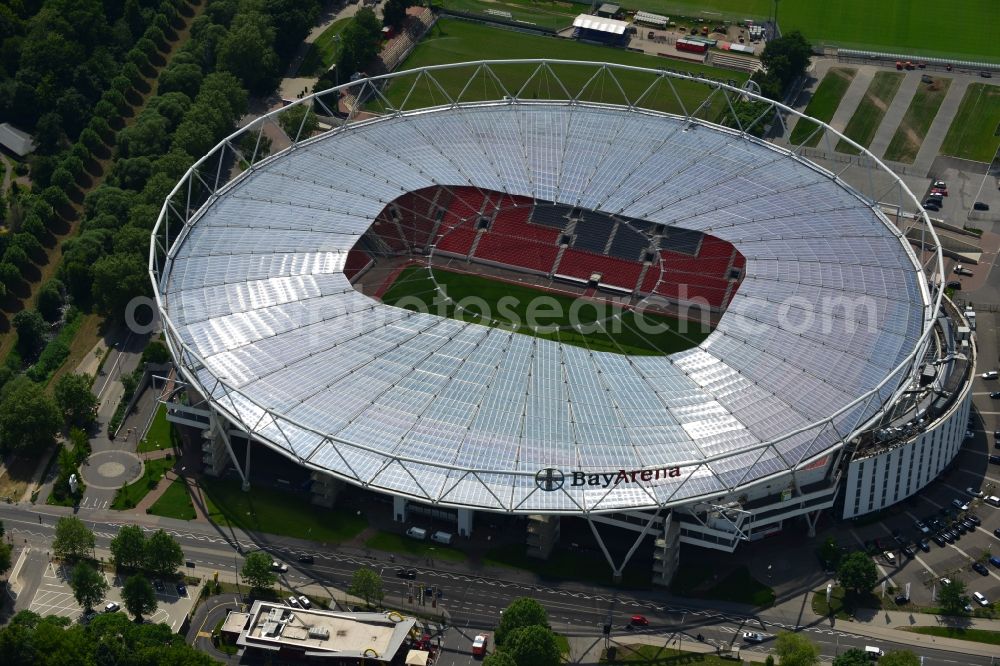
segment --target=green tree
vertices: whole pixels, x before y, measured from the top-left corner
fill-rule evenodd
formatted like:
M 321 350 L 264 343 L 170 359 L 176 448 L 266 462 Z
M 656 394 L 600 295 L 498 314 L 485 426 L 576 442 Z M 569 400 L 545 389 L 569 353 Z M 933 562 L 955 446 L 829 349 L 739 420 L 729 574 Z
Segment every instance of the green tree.
M 879 666 L 920 666 L 922 662 L 918 656 L 909 650 L 887 651 L 878 661 Z
M 496 646 L 503 647 L 508 634 L 517 629 L 532 626 L 548 626 L 547 614 L 543 607 L 534 599 L 523 597 L 514 600 L 505 610 L 500 619 L 499 625 L 495 633 Z
M 509 654 L 517 666 L 558 666 L 561 662 L 561 654 L 553 632 L 547 627 L 536 625 L 516 628 L 509 632 L 504 640 L 503 651 Z
M 495 651 L 487 654 L 483 661 L 483 666 L 519 666 L 515 660 L 506 651 Z
M 133 575 L 127 579 L 122 589 L 122 598 L 124 606 L 137 622 L 144 616 L 153 613 L 157 607 L 157 602 L 153 588 L 147 579 L 141 575 Z
M 341 33 L 340 48 L 338 52 L 336 65 L 343 81 L 368 65 L 377 55 L 381 38 L 381 23 L 370 8 L 363 8 L 356 13 L 353 19 Z
M 318 128 L 318 121 L 315 114 L 311 108 L 309 103 L 300 103 L 280 114 L 279 119 L 279 124 L 287 135 L 293 139 L 303 139 L 308 137 Z
M 280 61 L 273 47 L 275 32 L 269 23 L 266 15 L 258 12 L 240 12 L 234 20 L 227 35 L 219 44 L 217 68 L 221 71 L 227 71 L 239 78 L 252 93 L 262 95 L 271 92 L 278 84 Z
M 145 546 L 145 566 L 147 570 L 154 574 L 165 577 L 174 575 L 184 560 L 184 555 L 178 541 L 161 529 L 149 537 Z
M 770 75 L 775 76 L 780 82 L 783 90 L 787 88 L 790 83 L 803 74 L 808 66 L 812 53 L 812 46 L 799 31 L 794 31 L 779 38 L 769 41 L 761 55 L 761 60 Z
M 22 310 L 13 317 L 12 323 L 17 333 L 17 350 L 25 359 L 34 359 L 44 346 L 45 342 L 45 337 L 48 327 L 40 313 L 35 310 Z M 13 249 L 9 249 L 7 255 L 11 254 Z
M 820 558 L 825 566 L 829 568 L 836 568 L 841 557 L 841 553 L 840 549 L 835 541 L 832 537 L 828 537 L 821 546 L 820 551 Z
M 383 7 L 383 20 L 386 25 L 399 29 L 405 20 L 407 8 L 413 3 L 409 0 L 387 0 Z
M 168 348 L 161 342 L 153 340 L 145 348 L 141 357 L 141 363 L 152 363 L 156 364 L 168 362 L 170 359 L 170 354 Z
M 115 537 L 110 541 L 110 548 L 116 567 L 123 569 L 140 569 L 144 563 L 146 555 L 146 540 L 143 530 L 137 525 L 127 525 L 120 527 Z
M 865 552 L 855 551 L 846 556 L 840 563 L 837 570 L 837 581 L 848 591 L 856 595 L 861 595 L 869 593 L 878 581 L 878 571 L 872 559 Z
M 852 648 L 834 658 L 831 666 L 870 666 L 871 661 L 867 654 L 860 648 Z
M 789 632 L 780 632 L 776 638 L 774 652 L 778 655 L 780 666 L 813 666 L 819 662 L 819 648 L 805 636 L 801 634 Z
M 93 276 L 92 297 L 103 314 L 120 320 L 124 318 L 128 302 L 139 296 L 148 296 L 151 288 L 149 281 L 146 263 L 140 255 L 119 253 L 102 257 L 93 266 L 92 272 Z
M 56 556 L 63 559 L 74 560 L 92 555 L 95 544 L 95 538 L 93 532 L 79 519 L 74 516 L 60 518 L 56 524 L 53 545 L 53 551 Z
M 14 265 L 5 261 L 0 261 L 0 284 L 3 284 L 8 290 L 12 290 L 23 282 L 22 277 L 18 268 Z
M 176 92 L 183 93 L 189 98 L 194 98 L 197 94 L 201 84 L 203 76 L 202 68 L 192 63 L 180 63 L 166 68 L 160 75 L 158 89 L 161 95 L 165 93 Z
M 0 541 L 0 575 L 6 574 L 10 569 L 12 565 L 12 545 Z
M 271 589 L 277 580 L 277 576 L 271 569 L 272 557 L 263 551 L 254 551 L 246 555 L 244 564 L 241 570 L 241 579 L 255 591 L 262 591 Z
M 91 390 L 90 379 L 87 375 L 71 374 L 61 376 L 54 389 L 56 403 L 67 421 L 71 425 L 86 426 L 94 421 L 94 409 L 97 405 L 97 399 Z
M 0 450 L 11 452 L 39 453 L 52 444 L 55 436 L 62 424 L 62 418 L 53 399 L 49 397 L 39 385 L 22 376 L 9 382 L 0 393 Z
M 73 569 L 70 581 L 70 585 L 76 600 L 87 612 L 103 599 L 109 587 L 105 577 L 92 566 L 85 562 L 79 562 Z
M 773 655 L 768 654 L 766 657 L 764 662 L 765 666 L 775 666 L 775 661 Z
M 377 572 L 368 567 L 363 567 L 358 569 L 354 572 L 348 592 L 353 595 L 364 599 L 366 605 L 373 602 L 378 603 L 382 600 L 384 595 L 382 578 Z
M 959 580 L 954 580 L 947 583 L 942 583 L 938 589 L 937 594 L 937 598 L 942 610 L 946 614 L 959 615 L 967 613 L 965 609 L 969 602 L 969 597 L 965 594 L 966 590 L 965 583 Z
M 58 475 L 53 485 L 52 494 L 53 498 L 61 502 L 70 498 L 74 499 L 74 505 L 82 496 L 83 489 L 82 485 L 78 485 L 76 493 L 73 494 L 70 482 L 71 476 L 76 475 L 78 480 L 80 479 L 77 467 L 77 461 L 72 451 L 61 446 L 58 453 Z
M 45 282 L 39 291 L 37 303 L 37 309 L 45 321 L 50 322 L 54 322 L 60 319 L 64 302 L 64 288 L 63 283 L 59 280 L 54 278 Z

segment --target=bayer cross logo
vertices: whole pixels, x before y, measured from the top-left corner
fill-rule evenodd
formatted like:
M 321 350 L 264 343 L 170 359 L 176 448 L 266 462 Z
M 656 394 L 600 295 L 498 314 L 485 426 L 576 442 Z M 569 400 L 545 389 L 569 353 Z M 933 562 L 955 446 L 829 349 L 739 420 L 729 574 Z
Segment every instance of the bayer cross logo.
M 553 491 L 561 489 L 565 481 L 565 475 L 561 470 L 553 468 L 546 468 L 538 471 L 535 476 L 535 481 L 538 488 L 544 491 Z

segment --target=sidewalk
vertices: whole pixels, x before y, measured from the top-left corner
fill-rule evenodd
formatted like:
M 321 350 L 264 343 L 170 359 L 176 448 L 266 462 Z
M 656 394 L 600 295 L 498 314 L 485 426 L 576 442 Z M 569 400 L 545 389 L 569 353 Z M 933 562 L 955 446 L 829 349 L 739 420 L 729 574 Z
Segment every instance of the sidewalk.
M 1000 631 L 1000 620 L 943 616 L 924 613 L 910 613 L 899 611 L 862 610 L 851 620 L 842 620 L 817 615 L 812 611 L 811 596 L 816 590 L 808 592 L 804 602 L 802 597 L 790 599 L 772 608 L 776 611 L 780 607 L 799 609 L 804 609 L 802 625 L 835 629 L 842 632 L 894 642 L 903 642 L 930 648 L 944 649 L 962 653 L 991 657 L 998 654 L 997 646 L 972 641 L 934 636 L 905 631 L 905 628 L 923 626 L 958 627 Z
M 650 645 L 662 647 L 666 649 L 701 654 L 718 654 L 717 648 L 708 643 L 682 637 L 666 636 L 651 634 L 638 634 L 619 640 L 613 638 L 608 641 L 610 645 L 617 648 L 619 655 L 630 650 L 632 646 Z M 590 637 L 582 637 L 572 636 L 567 638 L 570 647 L 569 663 L 599 664 L 604 649 L 605 641 L 603 636 L 598 635 Z M 745 662 L 765 662 L 769 653 L 750 650 L 736 650 L 740 658 Z

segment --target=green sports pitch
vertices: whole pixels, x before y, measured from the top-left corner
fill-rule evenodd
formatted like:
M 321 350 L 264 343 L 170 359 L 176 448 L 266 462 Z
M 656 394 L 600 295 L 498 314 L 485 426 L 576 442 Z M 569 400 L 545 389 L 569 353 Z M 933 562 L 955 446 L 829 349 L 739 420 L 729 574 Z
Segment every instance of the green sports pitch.
M 654 69 L 670 68 L 740 85 L 749 77 L 746 73 L 722 69 L 569 40 L 502 29 L 468 21 L 443 18 L 438 21 L 398 69 L 405 70 L 435 65 L 483 60 L 523 59 L 541 58 L 580 61 L 616 63 Z M 503 65 L 493 68 L 505 88 L 484 74 L 477 76 L 475 66 L 434 71 L 434 80 L 456 99 L 461 92 L 461 101 L 496 100 L 506 94 L 520 91 L 523 99 L 566 99 L 568 94 L 589 101 L 625 105 L 629 100 L 622 95 L 622 89 L 633 102 L 643 95 L 653 81 L 651 74 L 620 71 L 615 73 L 616 80 L 603 74 L 593 79 L 594 67 L 556 64 L 550 68 L 555 75 L 534 76 L 537 65 Z M 659 83 L 642 100 L 642 107 L 680 114 L 694 111 L 711 91 L 708 86 L 697 82 L 675 81 L 676 97 L 667 85 Z M 448 103 L 437 86 L 428 80 L 404 73 L 389 86 L 386 95 L 395 108 L 412 109 Z M 720 103 L 708 112 L 698 116 L 718 121 L 725 105 Z
M 708 337 L 712 329 L 700 322 L 689 322 L 657 314 L 640 314 L 598 301 L 551 293 L 538 289 L 483 277 L 421 266 L 410 266 L 403 270 L 382 297 L 383 303 L 399 307 L 482 324 L 599 351 L 633 355 L 664 355 L 694 347 Z
M 671 16 L 704 18 L 706 22 L 750 18 L 760 20 L 772 17 L 776 7 L 778 22 L 783 33 L 799 29 L 812 43 L 858 49 L 978 61 L 985 60 L 1000 62 L 1000 40 L 996 39 L 997 18 L 1000 12 L 997 0 L 966 0 L 944 3 L 934 0 L 837 0 L 831 3 L 815 0 L 666 0 L 632 0 L 622 5 L 629 9 L 641 9 Z

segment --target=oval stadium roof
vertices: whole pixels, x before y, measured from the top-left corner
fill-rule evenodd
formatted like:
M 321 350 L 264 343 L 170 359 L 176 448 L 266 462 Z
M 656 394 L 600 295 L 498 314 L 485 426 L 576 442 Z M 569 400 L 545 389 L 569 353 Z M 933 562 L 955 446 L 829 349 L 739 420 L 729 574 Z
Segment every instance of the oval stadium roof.
M 901 389 L 931 310 L 928 287 L 907 244 L 881 214 L 830 174 L 769 144 L 681 118 L 599 105 L 535 102 L 451 107 L 376 119 L 325 134 L 261 163 L 211 200 L 177 243 L 158 280 L 160 307 L 181 372 L 231 418 L 263 441 L 309 466 L 375 489 L 453 506 L 526 513 L 603 511 L 679 504 L 720 494 L 800 466 L 839 446 Z M 746 277 L 714 332 L 700 346 L 668 356 L 629 356 L 601 352 L 384 305 L 356 291 L 342 273 L 346 255 L 390 200 L 421 187 L 468 185 L 703 231 L 733 244 L 746 258 Z

